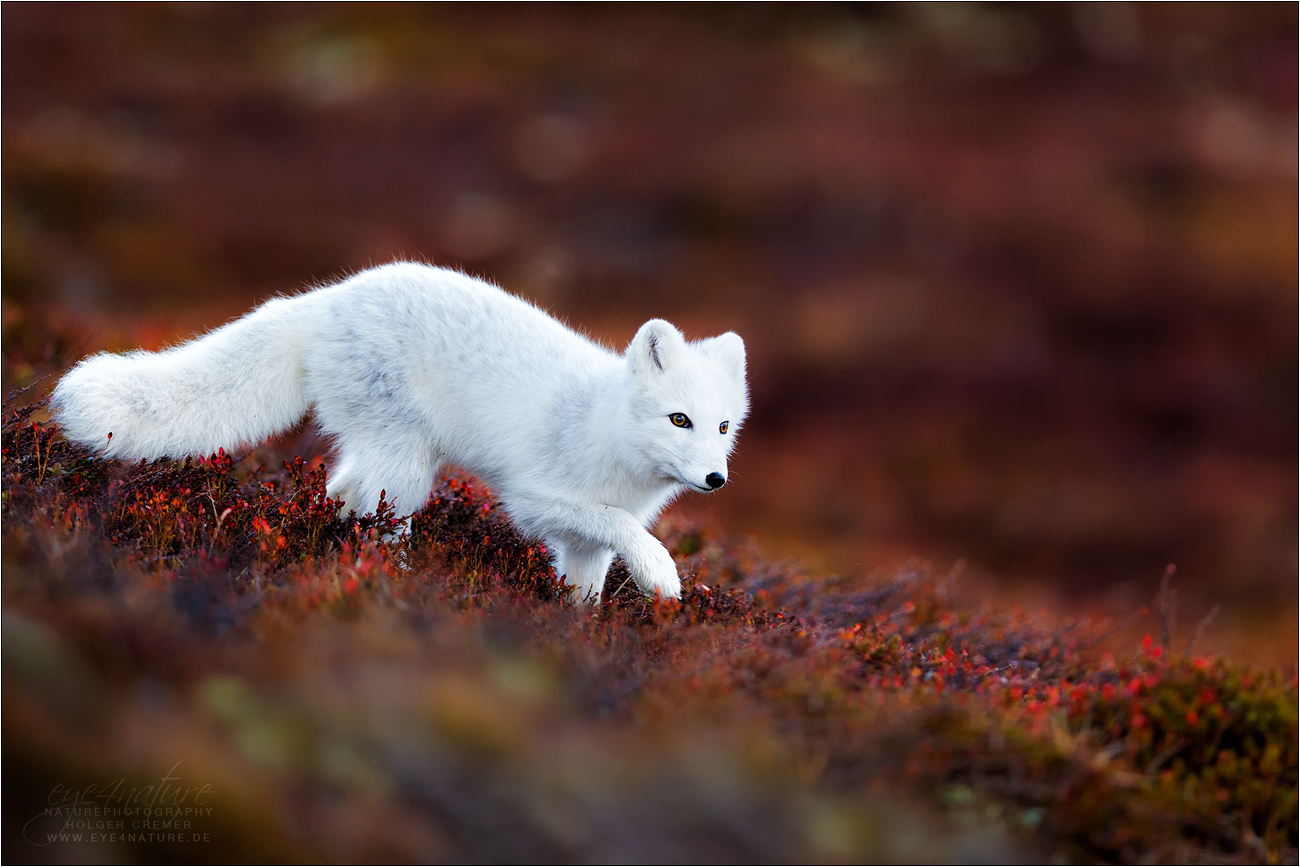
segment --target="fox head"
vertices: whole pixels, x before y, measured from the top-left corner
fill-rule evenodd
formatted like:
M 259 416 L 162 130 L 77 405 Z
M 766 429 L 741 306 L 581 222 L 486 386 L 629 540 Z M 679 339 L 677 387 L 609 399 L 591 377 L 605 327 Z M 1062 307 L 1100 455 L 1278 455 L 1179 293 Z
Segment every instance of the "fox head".
M 727 481 L 727 460 L 748 410 L 744 343 L 734 332 L 688 344 L 681 332 L 665 320 L 653 319 L 643 324 L 625 351 L 630 383 L 628 398 L 630 433 L 636 454 L 644 461 L 643 471 L 706 494 L 719 488 Z

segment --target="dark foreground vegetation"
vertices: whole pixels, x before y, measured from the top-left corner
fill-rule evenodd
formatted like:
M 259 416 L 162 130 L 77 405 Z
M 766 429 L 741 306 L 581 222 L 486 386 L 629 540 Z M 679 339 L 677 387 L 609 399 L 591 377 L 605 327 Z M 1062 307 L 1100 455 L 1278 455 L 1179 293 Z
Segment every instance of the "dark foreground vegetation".
M 102 461 L 63 440 L 40 408 L 8 406 L 3 425 L 4 854 L 6 861 L 648 861 L 1093 861 L 1295 862 L 1297 850 L 1297 693 L 1295 676 L 1192 655 L 1203 623 L 1178 621 L 1171 573 L 1143 619 L 1152 635 L 1127 647 L 1107 639 L 1107 625 L 958 607 L 948 599 L 953 576 L 906 570 L 884 579 L 820 579 L 670 518 L 660 529 L 687 579 L 681 603 L 646 600 L 615 570 L 599 607 L 569 606 L 540 544 L 517 535 L 488 492 L 468 480 L 448 480 L 404 535 L 390 536 L 394 515 L 341 516 L 325 496 L 322 466 L 267 446 L 248 455 L 131 465 Z

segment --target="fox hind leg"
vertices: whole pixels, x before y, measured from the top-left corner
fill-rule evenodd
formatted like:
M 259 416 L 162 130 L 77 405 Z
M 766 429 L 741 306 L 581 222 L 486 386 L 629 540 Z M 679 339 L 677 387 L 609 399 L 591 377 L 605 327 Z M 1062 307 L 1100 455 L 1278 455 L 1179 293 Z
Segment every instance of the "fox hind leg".
M 364 442 L 336 442 L 337 461 L 327 485 L 327 495 L 345 502 L 345 507 L 361 514 L 375 510 L 382 493 L 386 502 L 392 505 L 397 515 L 409 515 L 424 506 L 430 496 L 435 478 L 441 462 L 432 449 L 415 438 L 388 437 Z

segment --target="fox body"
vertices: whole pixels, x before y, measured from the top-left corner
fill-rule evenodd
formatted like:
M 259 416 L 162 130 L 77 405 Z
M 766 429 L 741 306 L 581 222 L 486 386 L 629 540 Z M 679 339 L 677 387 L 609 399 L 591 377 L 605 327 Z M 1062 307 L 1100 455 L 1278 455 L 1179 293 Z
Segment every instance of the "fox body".
M 578 599 L 598 598 L 612 557 L 619 553 L 643 592 L 678 597 L 681 585 L 670 553 L 646 529 L 670 499 L 686 489 L 709 493 L 727 481 L 727 459 L 748 409 L 743 341 L 733 333 L 689 343 L 672 324 L 654 318 L 643 325 L 620 355 L 578 335 L 534 306 L 492 285 L 452 270 L 398 261 L 296 296 L 272 299 L 243 317 L 194 340 L 156 353 L 98 354 L 83 360 L 60 380 L 50 400 L 65 435 L 110 457 L 138 460 L 204 454 L 257 442 L 295 424 L 310 410 L 335 447 L 327 491 L 359 511 L 374 509 L 383 490 L 400 514 L 423 507 L 444 462 L 465 468 L 496 490 L 510 518 L 527 534 L 543 538 Z

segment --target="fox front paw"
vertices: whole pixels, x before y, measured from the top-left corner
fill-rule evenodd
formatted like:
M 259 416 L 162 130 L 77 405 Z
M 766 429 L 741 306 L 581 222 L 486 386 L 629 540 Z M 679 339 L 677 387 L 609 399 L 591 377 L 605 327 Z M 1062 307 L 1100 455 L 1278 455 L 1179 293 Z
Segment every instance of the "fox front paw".
M 681 583 L 675 563 L 666 549 L 659 544 L 646 551 L 644 557 L 637 558 L 636 562 L 629 562 L 629 570 L 639 587 L 650 597 L 657 595 L 663 598 L 681 598 Z

